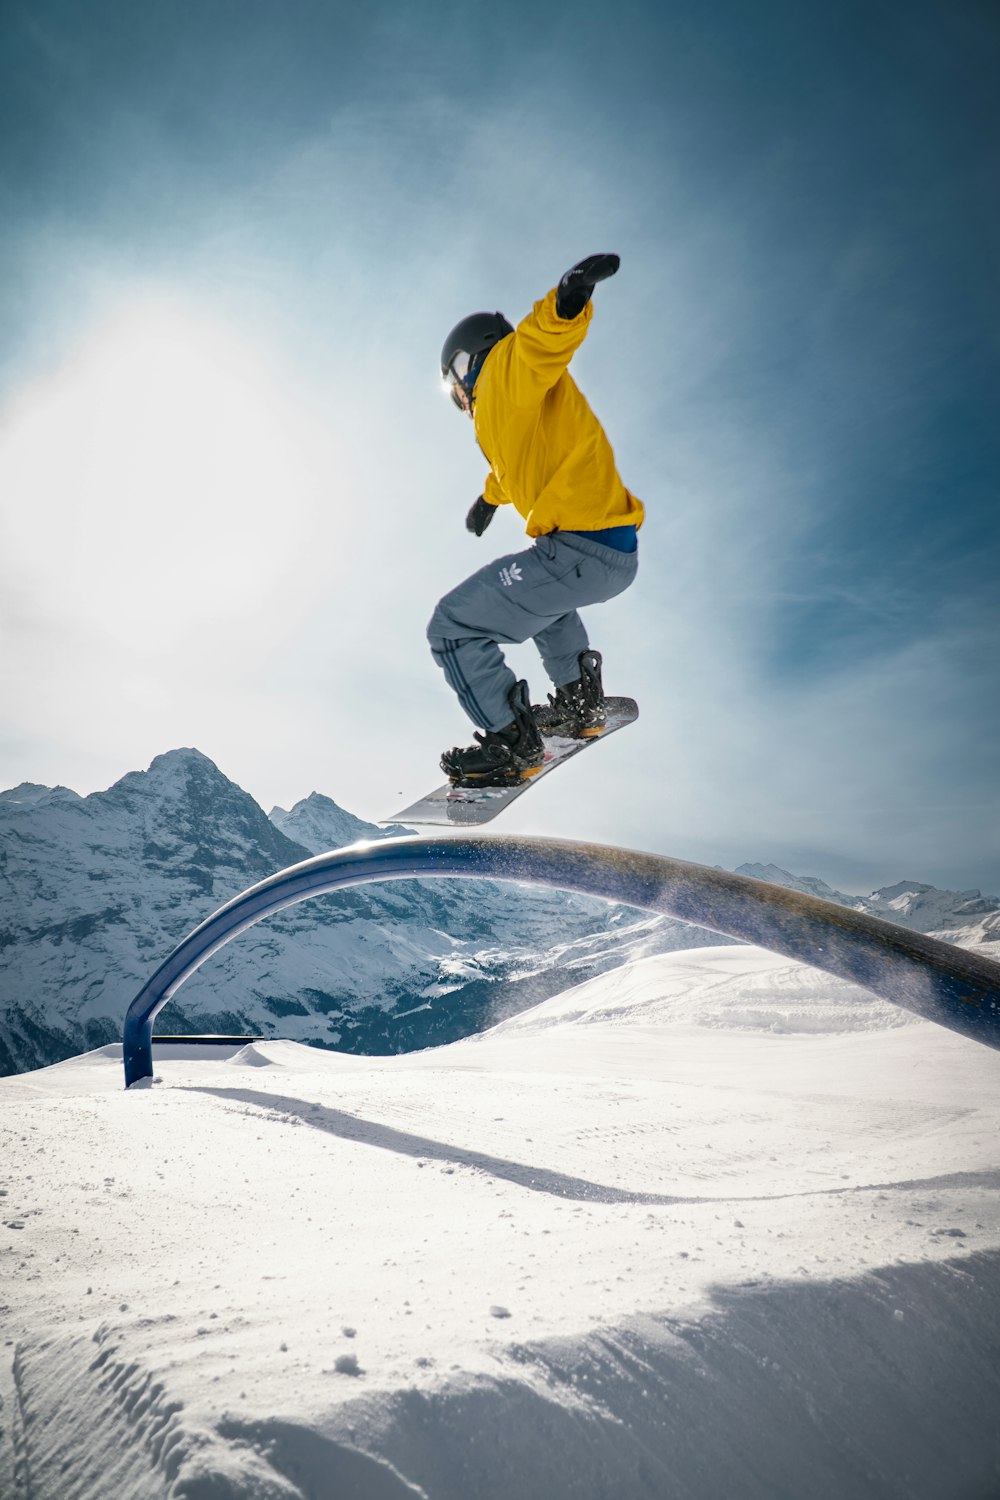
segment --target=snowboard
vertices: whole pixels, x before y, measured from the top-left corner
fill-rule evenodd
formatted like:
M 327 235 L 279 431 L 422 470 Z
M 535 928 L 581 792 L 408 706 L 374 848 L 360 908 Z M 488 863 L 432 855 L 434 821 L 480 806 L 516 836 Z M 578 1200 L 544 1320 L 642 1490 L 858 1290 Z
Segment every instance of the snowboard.
M 539 783 L 543 778 L 578 754 L 599 744 L 615 732 L 634 722 L 638 716 L 638 705 L 631 698 L 609 697 L 606 701 L 607 727 L 600 736 L 582 739 L 547 737 L 544 742 L 545 756 L 542 767 L 534 776 L 507 787 L 457 787 L 447 782 L 391 817 L 379 819 L 379 823 L 392 823 L 471 827 L 483 825 L 493 820 L 513 802 Z

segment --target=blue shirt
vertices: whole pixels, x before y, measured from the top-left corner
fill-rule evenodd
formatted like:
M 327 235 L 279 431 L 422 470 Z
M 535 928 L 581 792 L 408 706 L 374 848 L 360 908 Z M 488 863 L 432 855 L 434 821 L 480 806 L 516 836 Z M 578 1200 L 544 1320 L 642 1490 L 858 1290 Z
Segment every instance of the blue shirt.
M 594 531 L 572 531 L 565 534 L 578 535 L 625 553 L 635 552 L 637 548 L 637 529 L 635 525 L 623 525 Z

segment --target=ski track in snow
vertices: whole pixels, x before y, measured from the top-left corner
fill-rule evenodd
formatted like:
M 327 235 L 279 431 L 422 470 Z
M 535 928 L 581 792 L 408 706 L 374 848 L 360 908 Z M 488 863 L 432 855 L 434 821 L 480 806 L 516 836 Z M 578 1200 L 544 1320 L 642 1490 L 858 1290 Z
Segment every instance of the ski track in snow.
M 476 1038 L 396 1058 L 358 1058 L 276 1041 L 205 1059 L 183 1047 L 154 1053 L 157 1082 L 125 1093 L 118 1046 L 0 1082 L 0 1494 L 7 1500 L 299 1500 L 581 1496 L 980 1500 L 1000 1489 L 1000 1054 L 887 1006 L 866 992 L 758 949 L 719 947 L 648 957 L 574 988 Z

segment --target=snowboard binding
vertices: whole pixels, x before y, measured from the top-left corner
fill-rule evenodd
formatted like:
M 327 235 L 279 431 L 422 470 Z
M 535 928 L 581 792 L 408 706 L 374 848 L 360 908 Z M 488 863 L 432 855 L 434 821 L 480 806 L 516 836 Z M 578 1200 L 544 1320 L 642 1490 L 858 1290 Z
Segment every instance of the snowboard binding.
M 464 787 L 511 786 L 538 774 L 544 764 L 544 748 L 530 703 L 527 682 L 522 679 L 510 690 L 509 701 L 514 717 L 511 723 L 499 731 L 475 732 L 476 744 L 465 748 L 455 747 L 442 755 L 440 765 L 453 786 Z
M 549 695 L 547 705 L 535 706 L 532 710 L 537 728 L 542 736 L 575 739 L 594 738 L 604 733 L 607 726 L 607 714 L 602 682 L 602 657 L 600 652 L 588 649 L 579 654 L 580 677 L 557 689 L 555 695 Z

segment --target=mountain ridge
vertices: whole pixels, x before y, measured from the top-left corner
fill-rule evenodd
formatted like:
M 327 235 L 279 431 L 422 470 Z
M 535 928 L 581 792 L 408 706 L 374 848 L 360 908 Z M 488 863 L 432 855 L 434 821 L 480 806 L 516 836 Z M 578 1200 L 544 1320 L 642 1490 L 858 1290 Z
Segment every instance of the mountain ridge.
M 1000 942 L 1000 899 L 984 895 L 977 887 L 958 892 L 943 890 L 922 882 L 905 879 L 890 886 L 881 887 L 867 895 L 852 895 L 835 890 L 818 878 L 796 876 L 776 865 L 743 864 L 735 872 L 811 894 L 915 930 L 957 941 L 965 934 L 970 944 Z

